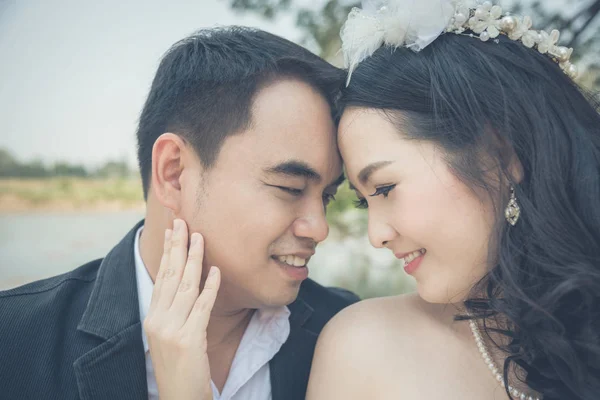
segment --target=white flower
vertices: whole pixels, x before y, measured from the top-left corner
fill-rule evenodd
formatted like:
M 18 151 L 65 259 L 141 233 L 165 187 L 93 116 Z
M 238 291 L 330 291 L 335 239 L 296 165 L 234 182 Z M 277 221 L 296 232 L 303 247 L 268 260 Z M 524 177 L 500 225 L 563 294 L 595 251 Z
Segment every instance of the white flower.
M 491 2 L 487 2 L 477 8 L 474 16 L 469 19 L 469 28 L 474 32 L 478 34 L 485 32 L 489 35 L 489 38 L 495 38 L 500 34 L 499 25 L 502 14 L 502 8 L 499 6 L 491 6 Z
M 531 29 L 532 25 L 532 21 L 530 17 L 526 15 L 523 19 L 517 18 L 517 24 L 514 30 L 511 31 L 508 35 L 511 40 L 516 40 L 520 39 L 523 35 Z
M 469 19 L 470 13 L 471 8 L 469 2 L 459 2 L 456 6 L 456 10 L 454 15 L 449 25 L 446 30 L 449 32 L 460 33 L 464 32 L 466 29 L 464 26 Z
M 529 31 L 525 32 L 521 38 L 521 42 L 527 47 L 532 48 L 538 43 L 540 39 L 540 35 L 537 31 L 533 30 L 527 30 Z
M 538 43 L 537 48 L 540 53 L 544 54 L 548 52 L 555 47 L 559 39 L 560 35 L 559 31 L 555 29 L 556 30 L 552 30 L 550 34 L 544 31 L 539 31 L 540 39 Z
M 560 62 L 558 63 L 564 63 L 568 61 L 572 55 L 573 51 L 573 48 L 569 48 L 561 46 L 553 46 L 548 50 L 548 54 L 549 54 L 554 57 Z

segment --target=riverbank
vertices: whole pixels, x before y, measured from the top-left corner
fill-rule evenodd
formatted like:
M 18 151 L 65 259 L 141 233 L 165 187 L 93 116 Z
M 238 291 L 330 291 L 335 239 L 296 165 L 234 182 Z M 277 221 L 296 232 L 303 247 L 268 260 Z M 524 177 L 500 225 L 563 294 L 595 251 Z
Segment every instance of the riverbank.
M 133 210 L 140 211 L 144 209 L 143 194 L 139 178 L 117 178 L 95 179 L 71 178 L 49 178 L 47 179 L 0 179 L 0 214 L 47 212 L 113 211 Z

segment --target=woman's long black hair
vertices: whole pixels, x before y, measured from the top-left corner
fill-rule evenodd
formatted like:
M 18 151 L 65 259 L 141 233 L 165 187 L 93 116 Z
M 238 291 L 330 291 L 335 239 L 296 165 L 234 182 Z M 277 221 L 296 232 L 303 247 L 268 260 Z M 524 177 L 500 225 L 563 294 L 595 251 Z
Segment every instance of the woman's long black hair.
M 472 291 L 465 303 L 469 316 L 456 316 L 481 320 L 488 335 L 493 331 L 504 334 L 509 345 L 496 344 L 507 356 L 504 366 L 505 377 L 514 366 L 526 373 L 524 381 L 532 389 L 543 394 L 545 400 L 600 399 L 600 116 L 597 107 L 549 57 L 502 36 L 494 43 L 460 35 L 444 34 L 419 53 L 403 48 L 382 47 L 359 65 L 341 96 L 341 109 L 354 106 L 379 109 L 413 139 L 432 141 L 444 149 L 449 166 L 460 179 L 472 188 L 484 188 L 495 202 L 498 211 L 488 274 Z M 521 214 L 517 226 L 509 226 L 502 215 L 508 199 L 506 180 L 513 183 Z M 522 179 L 516 179 L 509 167 L 515 155 L 522 167 Z M 496 167 L 497 175 L 490 174 L 490 166 Z

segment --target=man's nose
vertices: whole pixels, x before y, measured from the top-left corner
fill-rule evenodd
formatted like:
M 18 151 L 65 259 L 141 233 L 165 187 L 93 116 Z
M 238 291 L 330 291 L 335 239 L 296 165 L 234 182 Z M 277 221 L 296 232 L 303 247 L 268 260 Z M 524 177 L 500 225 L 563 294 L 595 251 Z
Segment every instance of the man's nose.
M 327 238 L 329 231 L 329 226 L 325 214 L 325 208 L 322 203 L 317 207 L 311 207 L 304 213 L 295 220 L 294 225 L 294 234 L 298 237 L 310 238 L 317 243 L 321 242 Z

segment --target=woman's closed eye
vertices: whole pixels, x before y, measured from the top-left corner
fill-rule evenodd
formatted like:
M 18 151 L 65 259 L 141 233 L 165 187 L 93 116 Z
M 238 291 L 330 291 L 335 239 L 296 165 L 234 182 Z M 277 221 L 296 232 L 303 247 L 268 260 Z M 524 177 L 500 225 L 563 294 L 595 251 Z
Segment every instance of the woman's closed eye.
M 389 194 L 391 190 L 392 190 L 396 187 L 396 183 L 391 185 L 383 186 L 376 188 L 376 191 L 368 196 L 372 197 L 383 195 L 386 199 Z

